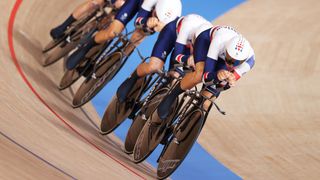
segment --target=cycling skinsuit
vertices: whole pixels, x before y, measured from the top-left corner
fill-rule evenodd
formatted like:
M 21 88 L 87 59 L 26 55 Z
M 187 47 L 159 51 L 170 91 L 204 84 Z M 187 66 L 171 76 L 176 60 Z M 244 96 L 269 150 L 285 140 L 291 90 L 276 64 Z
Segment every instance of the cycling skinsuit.
M 217 75 L 218 71 L 223 69 L 232 72 L 235 76 L 237 80 L 246 73 L 251 70 L 254 65 L 255 61 L 254 54 L 252 47 L 250 47 L 251 51 L 248 59 L 243 63 L 239 65 L 234 67 L 231 69 L 227 67 L 225 62 L 226 52 L 225 47 L 228 41 L 234 37 L 239 35 L 239 33 L 231 27 L 227 26 L 218 26 L 213 28 L 212 28 L 198 34 L 195 45 L 195 62 L 205 62 L 205 66 L 203 78 L 204 81 L 209 78 L 211 79 L 218 80 Z M 207 89 L 214 94 L 219 94 L 213 86 Z
M 174 62 L 181 63 L 186 61 L 190 55 L 190 46 L 192 46 L 192 40 L 197 30 L 198 29 L 203 26 L 207 26 L 208 28 L 212 27 L 211 23 L 206 20 L 202 17 L 195 14 L 191 14 L 184 17 L 178 18 L 165 26 L 163 30 L 161 31 L 156 43 L 155 43 L 152 54 L 153 57 L 157 57 L 165 62 L 168 54 L 174 49 L 173 53 L 171 55 L 170 66 L 172 66 Z
M 125 26 L 126 26 L 128 22 L 132 20 L 135 15 L 136 15 L 140 8 L 143 1 L 144 0 L 126 0 L 122 7 L 118 11 L 116 16 L 115 19 L 119 21 Z

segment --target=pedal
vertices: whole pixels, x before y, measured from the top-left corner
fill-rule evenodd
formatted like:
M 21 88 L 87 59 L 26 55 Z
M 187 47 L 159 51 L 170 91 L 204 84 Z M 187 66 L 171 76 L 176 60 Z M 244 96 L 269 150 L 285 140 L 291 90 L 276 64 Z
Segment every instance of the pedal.
M 71 43 L 71 37 L 69 35 L 66 39 L 66 42 Z
M 173 141 L 175 144 L 179 145 L 180 144 L 177 138 L 174 138 Z
M 141 117 L 144 121 L 147 121 L 147 118 L 145 114 L 142 114 Z
M 97 79 L 96 74 L 97 73 L 93 73 L 91 76 L 91 78 L 96 79 Z

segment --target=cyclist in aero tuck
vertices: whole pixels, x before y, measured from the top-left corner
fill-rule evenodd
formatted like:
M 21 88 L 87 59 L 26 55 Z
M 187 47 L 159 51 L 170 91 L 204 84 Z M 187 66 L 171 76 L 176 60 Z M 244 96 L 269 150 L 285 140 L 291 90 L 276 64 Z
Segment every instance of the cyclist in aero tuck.
M 63 23 L 58 26 L 54 28 L 50 31 L 50 34 L 53 39 L 57 39 L 62 38 L 65 32 L 71 24 L 80 19 L 91 12 L 92 12 L 97 9 L 105 6 L 105 5 L 109 6 L 113 6 L 113 8 L 118 9 L 124 4 L 125 0 L 87 0 L 87 1 L 77 7 L 72 13 Z
M 167 24 L 175 19 L 181 15 L 182 5 L 180 0 L 127 0 L 124 4 L 120 9 L 117 14 L 114 21 L 110 24 L 108 28 L 99 32 L 92 38 L 83 46 L 76 51 L 68 58 L 66 66 L 68 70 L 74 69 L 78 63 L 82 60 L 85 55 L 91 48 L 95 46 L 106 42 L 112 39 L 123 31 L 127 23 L 138 13 L 135 23 L 136 28 L 130 39 L 133 43 L 125 49 L 125 55 L 129 55 L 133 51 L 136 46 L 140 44 L 147 35 L 152 34 L 156 31 L 159 32 Z
M 254 51 L 249 42 L 244 37 L 231 27 L 227 26 L 216 26 L 218 27 L 211 28 L 204 31 L 199 30 L 196 34 L 196 38 L 194 46 L 194 51 L 195 71 L 186 75 L 182 80 L 172 91 L 169 95 L 164 98 L 158 107 L 157 111 L 159 116 L 162 120 L 168 117 L 171 105 L 178 96 L 183 92 L 195 86 L 199 83 L 203 82 L 207 88 L 203 95 L 210 97 L 213 95 L 213 100 L 219 96 L 220 92 L 236 85 L 236 81 L 240 79 L 243 75 L 252 69 L 255 63 Z M 204 108 L 208 109 L 210 102 L 206 101 Z
M 145 62 L 139 65 L 136 70 L 132 73 L 131 77 L 124 81 L 120 87 L 118 88 L 117 95 L 121 103 L 125 100 L 127 95 L 137 81 L 138 79 L 162 69 L 167 57 L 173 49 L 173 53 L 171 54 L 170 67 L 171 70 L 173 63 L 185 63 L 192 67 L 194 66 L 193 57 L 191 54 L 193 41 L 196 32 L 200 29 L 204 30 L 208 29 L 212 27 L 211 23 L 200 16 L 195 14 L 191 14 L 184 17 L 177 18 L 162 29 L 154 46 L 150 60 L 150 62 Z

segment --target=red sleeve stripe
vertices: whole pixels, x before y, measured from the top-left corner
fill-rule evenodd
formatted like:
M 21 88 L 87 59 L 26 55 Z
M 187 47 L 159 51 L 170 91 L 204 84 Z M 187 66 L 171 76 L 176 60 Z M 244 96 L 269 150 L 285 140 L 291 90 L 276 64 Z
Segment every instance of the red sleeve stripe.
M 240 79 L 241 77 L 235 70 L 233 73 L 235 76 L 236 80 Z
M 184 55 L 180 54 L 176 57 L 176 61 L 180 63 L 182 62 L 182 59 Z
M 142 22 L 143 17 L 142 19 L 142 17 L 138 17 L 136 21 L 136 23 L 137 23 L 141 24 Z
M 208 77 L 209 72 L 206 72 L 204 75 L 204 79 L 205 81 Z

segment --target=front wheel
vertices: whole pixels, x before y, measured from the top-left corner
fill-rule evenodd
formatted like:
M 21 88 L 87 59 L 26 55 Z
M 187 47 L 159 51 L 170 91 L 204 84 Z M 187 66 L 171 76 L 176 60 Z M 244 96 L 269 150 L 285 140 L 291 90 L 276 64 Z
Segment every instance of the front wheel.
M 175 128 L 173 135 L 167 145 L 164 152 L 159 159 L 159 162 L 157 170 L 157 175 L 159 179 L 164 179 L 170 176 L 179 166 L 183 161 L 191 149 L 193 145 L 197 139 L 200 133 L 204 123 L 204 115 L 201 110 L 197 109 L 188 114 L 182 121 L 182 123 Z

